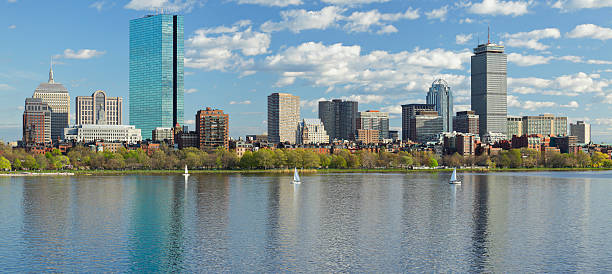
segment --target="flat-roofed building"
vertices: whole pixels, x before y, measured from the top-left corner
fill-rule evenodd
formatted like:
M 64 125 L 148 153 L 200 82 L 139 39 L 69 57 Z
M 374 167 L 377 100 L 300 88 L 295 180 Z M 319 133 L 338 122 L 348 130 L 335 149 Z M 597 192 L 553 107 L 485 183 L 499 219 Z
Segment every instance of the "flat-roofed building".
M 416 115 L 411 118 L 410 127 L 411 125 L 410 134 L 410 140 L 420 143 L 432 142 L 439 141 L 439 136 L 443 129 L 443 119 L 439 116 L 437 111 L 433 110 L 419 110 L 421 111 L 416 111 Z
M 213 150 L 219 147 L 229 149 L 229 115 L 223 112 L 223 110 L 217 109 L 213 109 L 208 107 L 204 110 L 198 111 L 196 115 L 196 131 L 199 135 L 199 148 L 205 150 Z
M 378 130 L 362 129 L 358 129 L 357 132 L 357 141 L 362 143 L 365 144 L 375 144 L 380 143 L 381 139 L 380 138 L 380 133 Z
M 283 143 L 287 142 L 291 144 L 296 144 L 296 133 L 300 117 L 300 100 L 298 96 L 286 93 L 274 93 L 268 96 L 268 134 L 269 142 L 276 143 Z
M 402 141 L 406 141 L 410 140 L 415 141 L 417 140 L 411 139 L 413 126 L 412 123 L 414 116 L 417 115 L 417 111 L 435 111 L 435 105 L 427 104 L 408 104 L 406 105 L 402 105 Z
M 574 124 L 570 124 L 570 135 L 572 136 L 576 136 L 577 138 L 577 142 L 580 144 L 587 144 L 591 143 L 591 125 L 586 123 L 583 121 L 578 121 Z
M 507 119 L 508 123 L 507 128 L 508 128 L 508 132 L 507 136 L 509 139 L 513 136 L 522 136 L 523 134 L 523 118 L 518 116 L 508 116 Z
M 556 117 L 551 114 L 543 114 L 538 116 L 523 116 L 522 119 L 523 126 L 523 130 L 521 135 L 530 135 L 539 134 L 545 136 L 549 135 L 552 136 L 567 136 L 567 117 Z
M 476 112 L 469 110 L 471 111 L 465 111 L 457 112 L 455 117 L 453 117 L 453 130 L 457 132 L 463 133 L 474 134 L 479 135 L 479 116 L 474 113 Z
M 379 133 L 379 140 L 388 139 L 389 137 L 389 112 L 382 112 L 369 110 L 364 112 L 358 112 L 357 117 L 357 129 L 373 130 L 377 130 Z
M 109 142 L 123 142 L 129 144 L 135 144 L 142 141 L 141 130 L 134 127 L 136 126 L 128 125 L 75 125 L 64 130 L 64 135 L 66 140 L 82 143 L 89 143 L 98 141 Z
M 324 125 L 320 119 L 303 119 L 299 124 L 297 134 L 297 138 L 298 144 L 329 144 L 329 136 L 326 131 Z
M 43 102 L 43 100 L 39 98 L 26 98 L 23 116 L 23 142 L 26 146 L 30 146 L 40 144 L 50 144 L 52 140 L 51 137 L 51 110 L 47 103 Z
M 110 125 L 122 125 L 122 112 L 123 98 L 119 97 L 108 97 L 105 92 L 101 90 L 97 90 L 90 96 L 77 96 L 75 101 L 76 107 L 76 125 L 87 124 Z

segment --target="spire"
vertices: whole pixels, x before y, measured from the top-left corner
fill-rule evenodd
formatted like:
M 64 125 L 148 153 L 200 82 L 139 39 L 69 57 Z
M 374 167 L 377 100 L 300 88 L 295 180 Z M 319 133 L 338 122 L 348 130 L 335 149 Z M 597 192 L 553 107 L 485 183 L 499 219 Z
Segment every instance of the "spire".
M 53 66 L 53 57 L 51 57 L 51 64 L 49 74 L 49 78 L 48 83 L 50 84 L 54 84 Z
M 488 26 L 488 40 L 487 44 L 490 44 L 490 26 Z

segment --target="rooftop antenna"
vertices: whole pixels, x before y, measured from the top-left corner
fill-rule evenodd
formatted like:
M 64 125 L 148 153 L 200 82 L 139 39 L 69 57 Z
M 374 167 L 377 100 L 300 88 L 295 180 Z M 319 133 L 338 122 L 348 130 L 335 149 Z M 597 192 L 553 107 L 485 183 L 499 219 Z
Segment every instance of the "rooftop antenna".
M 490 44 L 490 26 L 488 26 L 488 43 L 486 44 Z

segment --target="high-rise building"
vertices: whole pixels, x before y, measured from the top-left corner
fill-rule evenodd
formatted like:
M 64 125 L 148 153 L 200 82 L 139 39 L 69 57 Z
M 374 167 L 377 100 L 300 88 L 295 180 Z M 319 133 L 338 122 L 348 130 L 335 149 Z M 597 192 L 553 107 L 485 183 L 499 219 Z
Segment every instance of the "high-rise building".
M 213 150 L 219 147 L 229 149 L 229 115 L 224 113 L 223 110 L 213 109 L 208 107 L 204 110 L 198 111 L 196 115 L 196 131 L 199 135 L 199 147 L 203 150 Z
M 416 115 L 418 111 L 435 111 L 435 106 L 428 104 L 409 104 L 407 105 L 402 105 L 402 140 L 405 141 L 411 140 L 412 133 L 411 131 L 413 127 L 412 122 L 412 118 Z M 411 141 L 416 141 L 415 139 Z
M 34 90 L 33 98 L 39 98 L 50 107 L 51 115 L 51 138 L 52 142 L 57 142 L 63 138 L 64 127 L 65 128 L 69 127 L 70 97 L 68 91 L 63 85 L 54 81 L 54 76 L 53 69 L 51 66 L 49 73 L 49 78 L 47 83 L 42 83 Z
M 556 136 L 567 136 L 567 117 L 556 117 L 551 114 L 544 114 L 537 116 L 523 116 L 522 119 L 523 127 L 522 134 L 527 135 L 537 135 L 537 134 L 545 136 L 551 135 Z
M 329 142 L 329 136 L 326 131 L 323 124 L 320 119 L 303 119 L 299 124 L 297 134 L 297 143 L 302 144 L 325 144 Z
M 519 136 L 519 137 L 523 135 L 523 118 L 518 116 L 508 116 L 507 119 L 508 123 L 507 128 L 508 133 L 507 134 L 508 138 L 512 138 L 512 136 Z
M 299 98 L 300 97 L 285 93 L 274 93 L 268 96 L 268 136 L 269 142 L 276 143 L 281 143 L 288 142 L 292 144 L 296 144 L 296 133 L 300 117 L 300 105 Z
M 364 112 L 358 112 L 357 119 L 357 129 L 370 130 L 377 130 L 379 134 L 378 140 L 388 139 L 389 135 L 389 113 L 385 112 L 373 111 L 369 110 Z
M 76 107 L 76 125 L 88 124 L 109 125 L 122 125 L 122 110 L 123 98 L 119 97 L 107 97 L 106 93 L 101 90 L 97 90 L 90 96 L 77 96 L 75 101 Z
M 589 144 L 591 141 L 591 125 L 586 123 L 583 121 L 577 121 L 577 123 L 575 124 L 570 124 L 570 135 L 572 136 L 576 136 L 577 138 L 577 142 L 580 144 Z
M 356 123 L 358 108 L 358 102 L 354 101 L 344 101 L 340 99 L 335 99 L 331 101 L 319 101 L 319 117 L 322 121 L 329 136 L 331 142 L 335 139 L 342 140 L 355 140 L 355 136 L 357 127 Z
M 472 108 L 479 117 L 479 129 L 481 136 L 489 132 L 507 134 L 507 56 L 504 52 L 504 46 L 489 43 L 479 45 L 474 50 L 475 55 L 471 56 L 471 100 Z
M 174 127 L 178 124 L 183 126 L 184 114 L 184 39 L 183 16 L 178 15 L 160 14 L 155 16 L 150 15 L 130 21 L 129 54 L 129 123 L 143 130 L 143 139 L 150 139 L 152 131 L 158 127 Z
M 410 118 L 410 126 L 411 126 L 409 139 L 416 142 L 421 143 L 431 142 L 434 141 L 439 141 L 438 137 L 442 130 L 443 126 L 442 119 L 435 110 L 418 110 L 415 115 Z
M 473 111 L 460 111 L 462 112 L 457 112 L 456 116 L 452 119 L 454 120 L 453 125 L 453 130 L 460 133 L 465 133 L 479 135 L 479 116 Z
M 42 144 L 47 144 L 51 143 L 51 113 L 50 108 L 47 103 L 43 102 L 43 100 L 39 98 L 26 98 L 23 116 L 23 143 L 27 146 Z
M 449 132 L 453 131 L 453 106 L 453 96 L 451 90 L 446 81 L 442 79 L 437 79 L 439 80 L 434 81 L 427 94 L 426 101 L 427 104 L 434 105 L 435 109 L 442 118 L 443 124 L 443 132 Z

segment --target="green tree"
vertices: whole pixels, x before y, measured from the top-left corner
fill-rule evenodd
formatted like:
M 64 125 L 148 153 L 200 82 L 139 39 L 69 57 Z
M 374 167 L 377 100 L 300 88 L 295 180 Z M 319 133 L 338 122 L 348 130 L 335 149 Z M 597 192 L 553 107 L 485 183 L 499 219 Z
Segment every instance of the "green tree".
M 314 151 L 308 150 L 303 150 L 301 151 L 302 167 L 307 168 L 317 168 L 321 166 L 320 157 Z
M 339 169 L 343 169 L 347 168 L 347 164 L 345 159 L 344 158 L 344 157 L 337 155 L 332 155 L 331 158 L 330 167 L 332 168 Z
M 2 156 L 0 156 L 0 170 L 6 171 L 10 171 L 12 167 L 11 162 L 9 160 Z
M 320 164 L 322 168 L 328 168 L 331 164 L 331 157 L 329 155 L 325 154 L 319 154 L 319 158 Z
M 435 158 L 431 157 L 430 159 L 429 157 L 428 165 L 430 168 L 434 168 L 438 167 L 438 162 Z
M 243 169 L 252 169 L 256 167 L 257 163 L 252 152 L 250 151 L 246 151 L 242 157 L 240 159 L 240 167 Z

